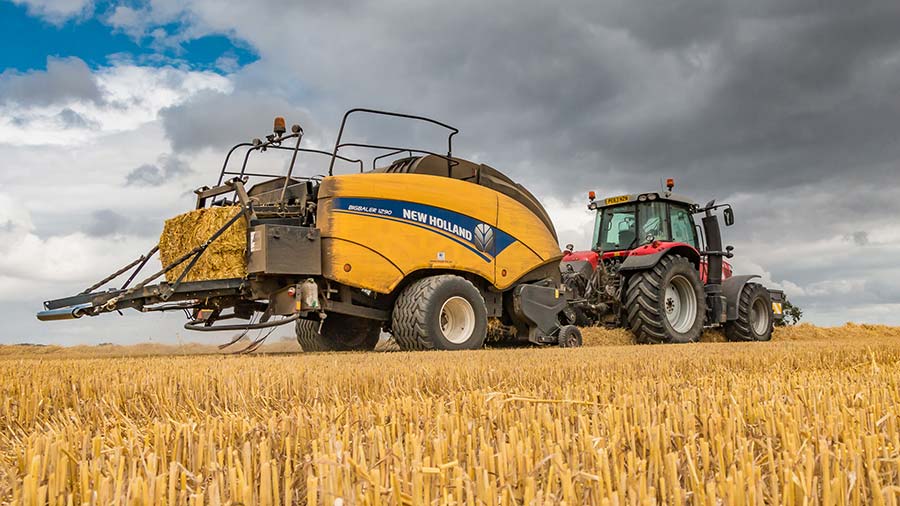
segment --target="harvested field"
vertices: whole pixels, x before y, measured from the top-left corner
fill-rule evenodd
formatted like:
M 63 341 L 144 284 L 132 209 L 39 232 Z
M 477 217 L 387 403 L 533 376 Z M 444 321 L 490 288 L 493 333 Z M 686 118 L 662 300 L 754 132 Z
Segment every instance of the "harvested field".
M 0 347 L 0 424 L 0 502 L 22 504 L 646 504 L 896 504 L 900 498 L 900 328 L 850 325 L 831 330 L 805 326 L 778 331 L 772 343 L 709 343 L 675 346 L 627 346 L 627 333 L 590 329 L 585 332 L 586 347 L 579 349 L 505 349 L 464 352 L 167 356 L 86 358 L 58 349 L 35 355 L 28 348 Z

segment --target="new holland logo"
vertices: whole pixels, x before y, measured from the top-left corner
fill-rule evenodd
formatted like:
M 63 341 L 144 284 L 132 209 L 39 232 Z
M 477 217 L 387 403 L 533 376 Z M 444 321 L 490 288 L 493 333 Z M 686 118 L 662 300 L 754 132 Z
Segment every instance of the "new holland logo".
M 489 252 L 493 250 L 494 244 L 494 232 L 491 226 L 484 223 L 481 223 L 475 227 L 474 233 L 473 242 L 477 249 L 482 252 Z

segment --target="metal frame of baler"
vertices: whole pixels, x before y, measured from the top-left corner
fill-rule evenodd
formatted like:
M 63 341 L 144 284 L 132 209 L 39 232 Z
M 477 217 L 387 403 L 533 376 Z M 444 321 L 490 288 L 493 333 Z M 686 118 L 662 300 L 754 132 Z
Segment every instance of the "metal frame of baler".
M 250 222 L 260 214 L 282 216 L 296 215 L 304 210 L 288 205 L 282 200 L 292 182 L 321 180 L 324 176 L 294 177 L 293 172 L 299 152 L 331 157 L 327 175 L 333 175 L 336 159 L 359 165 L 360 172 L 364 171 L 364 161 L 339 155 L 341 148 L 360 148 L 386 152 L 372 158 L 373 171 L 378 160 L 404 153 L 436 156 L 447 161 L 448 175 L 452 175 L 452 168 L 459 163 L 452 158 L 452 138 L 460 131 L 454 127 L 428 117 L 364 108 L 353 108 L 343 115 L 332 152 L 300 147 L 304 130 L 298 125 L 292 125 L 291 133 L 287 134 L 283 119 L 277 118 L 274 133 L 267 136 L 265 142 L 259 139 L 234 145 L 227 153 L 216 186 L 196 189 L 197 198 L 196 209 L 205 208 L 209 198 L 212 206 L 239 204 L 241 209 L 205 242 L 148 277 L 130 286 L 158 249 L 158 244 L 145 254 L 74 296 L 44 302 L 45 311 L 38 313 L 38 318 L 44 320 L 68 319 L 94 315 L 130 308 L 144 312 L 182 310 L 189 316 L 185 329 L 201 331 L 246 331 L 280 326 L 300 319 L 300 313 L 272 321 L 263 303 L 253 310 L 264 313 L 259 322 L 235 325 L 212 325 L 217 321 L 246 317 L 236 313 L 224 314 L 218 309 L 202 320 L 192 316 L 188 310 L 204 308 L 211 299 L 228 302 L 232 305 L 253 294 L 253 280 L 240 278 L 202 281 L 185 281 L 186 277 L 210 244 L 242 216 Z M 358 113 L 394 117 L 426 122 L 449 130 L 446 155 L 417 148 L 342 141 L 349 117 Z M 285 178 L 280 201 L 274 206 L 254 206 L 245 189 L 250 177 Z M 291 161 L 285 176 L 247 171 L 250 154 L 271 150 L 291 151 Z M 370 318 L 383 316 L 382 311 L 344 302 L 332 302 L 329 309 Z M 187 266 L 173 283 L 163 282 L 151 285 L 153 281 L 186 262 Z M 232 155 L 241 148 L 246 148 L 239 171 L 228 170 Z M 94 291 L 129 272 L 129 276 L 120 288 L 103 291 Z M 233 198 L 216 201 L 215 197 L 232 193 Z M 262 341 L 252 343 L 245 351 L 251 351 Z M 292 139 L 297 139 L 293 146 L 282 145 Z M 226 346 L 242 338 L 242 334 Z

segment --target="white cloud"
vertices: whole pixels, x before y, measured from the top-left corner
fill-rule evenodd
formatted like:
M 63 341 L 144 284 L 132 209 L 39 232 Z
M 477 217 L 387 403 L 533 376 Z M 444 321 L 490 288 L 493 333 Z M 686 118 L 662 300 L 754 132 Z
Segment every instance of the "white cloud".
M 73 17 L 79 17 L 88 14 L 93 8 L 93 0 L 11 0 L 16 4 L 26 6 L 30 14 L 42 17 L 50 22 L 60 24 Z
M 70 146 L 96 140 L 113 133 L 134 130 L 144 123 L 156 120 L 161 109 L 179 104 L 201 91 L 230 92 L 232 84 L 228 78 L 212 72 L 193 71 L 169 67 L 156 68 L 124 64 L 117 64 L 97 70 L 91 77 L 99 93 L 98 99 L 92 100 L 67 94 L 63 82 L 52 89 L 59 95 L 58 99 L 47 99 L 33 105 L 21 102 L 8 102 L 0 104 L 0 143 L 24 145 L 47 145 Z M 47 72 L 33 72 L 23 76 L 8 76 L 7 79 L 17 79 L 17 85 L 24 87 L 29 85 L 28 79 L 45 81 L 54 68 L 49 68 Z

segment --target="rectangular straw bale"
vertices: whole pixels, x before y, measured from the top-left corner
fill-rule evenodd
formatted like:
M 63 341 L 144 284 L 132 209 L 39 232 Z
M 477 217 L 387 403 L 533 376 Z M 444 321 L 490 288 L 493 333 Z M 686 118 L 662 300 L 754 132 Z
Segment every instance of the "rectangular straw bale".
M 225 206 L 194 210 L 172 218 L 166 221 L 159 243 L 160 258 L 164 266 L 176 260 L 207 240 L 242 209 L 238 206 Z M 241 218 L 236 221 L 210 245 L 187 275 L 184 281 L 193 281 L 238 278 L 246 277 L 247 222 L 245 218 Z M 186 268 L 191 259 L 166 273 L 166 280 L 173 283 Z

